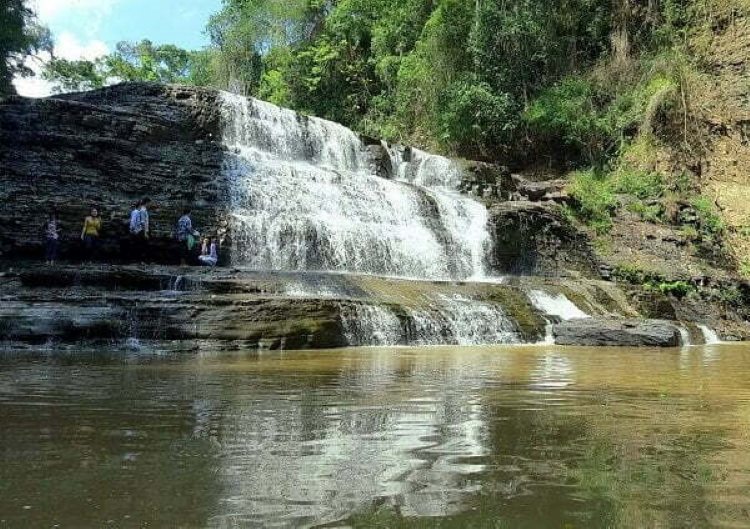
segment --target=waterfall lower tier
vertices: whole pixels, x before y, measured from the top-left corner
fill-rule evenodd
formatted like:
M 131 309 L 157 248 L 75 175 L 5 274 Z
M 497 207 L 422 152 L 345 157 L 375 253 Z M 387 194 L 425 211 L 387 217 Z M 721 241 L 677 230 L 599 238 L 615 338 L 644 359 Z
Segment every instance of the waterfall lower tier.
M 716 332 L 707 326 L 698 324 L 697 326 L 701 331 L 704 337 L 705 345 L 713 345 L 722 343 L 721 339 Z
M 556 317 L 564 321 L 590 318 L 590 316 L 580 309 L 563 294 L 553 294 L 540 290 L 533 290 L 529 292 L 529 297 L 534 306 L 548 316 Z
M 431 309 L 417 309 L 401 307 L 395 309 L 384 306 L 366 305 L 353 305 L 342 307 L 342 322 L 346 338 L 349 344 L 354 346 L 433 345 L 457 345 L 464 346 L 490 344 L 514 344 L 521 343 L 522 339 L 515 323 L 498 305 L 470 300 L 459 296 L 438 300 Z
M 351 272 L 436 280 L 480 278 L 485 275 L 485 263 L 490 247 L 487 210 L 483 205 L 458 193 L 461 172 L 456 163 L 448 159 L 414 150 L 406 161 L 403 155 L 394 163 L 397 180 L 381 178 L 370 173 L 364 145 L 353 132 L 337 124 L 314 118 L 304 117 L 263 102 L 225 94 L 222 99 L 224 120 L 224 142 L 230 151 L 224 166 L 232 186 L 230 201 L 235 265 L 262 270 Z
M 102 267 L 39 267 L 22 272 L 17 283 L 6 286 L 7 301 L 0 310 L 0 344 L 76 343 L 81 340 L 151 348 L 153 342 L 175 342 L 175 346 L 194 350 L 206 344 L 230 350 L 259 348 L 272 349 L 324 349 L 355 345 L 457 345 L 538 343 L 579 346 L 624 346 L 673 347 L 686 343 L 685 330 L 692 336 L 692 343 L 703 343 L 696 323 L 648 319 L 637 313 L 614 283 L 567 278 L 563 290 L 592 317 L 555 323 L 552 317 L 535 307 L 528 293 L 536 291 L 562 292 L 546 278 L 522 277 L 508 278 L 504 283 L 442 282 L 396 279 L 367 275 L 255 271 L 220 268 L 213 269 Z M 730 338 L 743 327 L 720 327 L 722 334 Z

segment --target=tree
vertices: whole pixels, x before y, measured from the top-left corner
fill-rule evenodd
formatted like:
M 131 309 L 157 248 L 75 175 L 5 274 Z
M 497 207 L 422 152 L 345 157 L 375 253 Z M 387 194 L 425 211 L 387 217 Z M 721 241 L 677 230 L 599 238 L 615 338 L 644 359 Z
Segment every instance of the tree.
M 74 91 L 87 90 L 100 87 L 108 83 L 123 81 L 145 81 L 167 83 L 185 83 L 205 80 L 204 68 L 204 57 L 198 52 L 189 52 L 173 45 L 154 45 L 150 40 L 144 40 L 138 43 L 122 42 L 117 44 L 115 52 L 105 57 L 92 61 L 84 60 L 72 61 L 53 57 L 45 67 L 43 74 L 44 78 L 55 83 L 57 91 Z
M 216 53 L 211 64 L 215 86 L 246 95 L 256 94 L 266 70 L 270 69 L 264 58 L 284 57 L 284 51 L 308 41 L 316 35 L 330 6 L 328 0 L 226 0 L 221 11 L 211 18 L 206 29 Z
M 17 75 L 26 76 L 34 74 L 26 65 L 26 58 L 42 50 L 51 51 L 52 46 L 49 30 L 39 25 L 36 21 L 33 13 L 25 4 L 24 0 L 4 0 L 0 5 L 0 97 L 15 93 L 12 81 Z

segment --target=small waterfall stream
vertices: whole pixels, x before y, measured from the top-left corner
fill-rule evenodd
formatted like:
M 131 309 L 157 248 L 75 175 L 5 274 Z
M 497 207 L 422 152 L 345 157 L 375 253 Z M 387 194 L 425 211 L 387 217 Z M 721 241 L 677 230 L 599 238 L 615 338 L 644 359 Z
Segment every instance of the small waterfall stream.
M 528 294 L 530 300 L 535 307 L 548 316 L 554 317 L 564 321 L 578 319 L 584 319 L 592 317 L 580 309 L 563 294 L 559 294 L 553 295 L 541 290 L 531 290 Z
M 382 346 L 405 345 L 451 345 L 468 346 L 488 344 L 514 344 L 522 342 L 515 324 L 499 305 L 471 300 L 461 296 L 455 295 L 450 297 L 438 296 L 430 308 L 404 308 L 400 317 L 387 307 L 362 304 L 346 305 L 343 322 L 346 338 L 351 345 L 369 345 Z
M 722 343 L 721 339 L 716 332 L 707 326 L 698 324 L 697 326 L 701 331 L 704 337 L 705 345 L 714 345 Z

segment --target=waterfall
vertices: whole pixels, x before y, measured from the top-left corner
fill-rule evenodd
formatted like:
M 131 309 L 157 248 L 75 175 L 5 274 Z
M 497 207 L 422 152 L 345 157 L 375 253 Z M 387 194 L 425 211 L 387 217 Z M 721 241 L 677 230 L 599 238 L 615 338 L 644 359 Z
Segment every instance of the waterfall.
M 716 332 L 705 325 L 696 325 L 701 331 L 704 337 L 705 345 L 713 345 L 722 343 L 721 339 Z
M 461 280 L 484 277 L 486 256 L 490 245 L 486 207 L 457 193 L 461 178 L 460 166 L 445 158 L 413 150 L 408 161 L 394 161 L 399 177 L 394 181 L 371 175 L 364 145 L 355 133 L 339 124 L 298 114 L 260 101 L 223 93 L 221 97 L 223 124 L 223 140 L 229 152 L 224 168 L 229 179 L 235 265 L 263 270 L 309 271 L 316 270 L 371 274 L 437 280 Z
M 679 325 L 678 327 L 680 334 L 681 339 L 680 340 L 680 345 L 683 347 L 687 347 L 691 345 L 691 340 L 689 331 L 682 325 Z
M 409 333 L 410 342 L 422 345 L 435 345 L 446 343 L 464 346 L 487 344 L 507 344 L 520 342 L 515 325 L 499 305 L 490 303 L 471 300 L 458 295 L 440 296 L 434 301 L 434 310 L 412 310 L 410 314 L 413 326 Z
M 342 306 L 342 325 L 349 345 L 387 346 L 402 345 L 440 345 L 444 344 L 466 346 L 488 344 L 516 344 L 521 342 L 516 326 L 499 305 L 467 299 L 461 296 L 438 296 L 429 308 L 404 308 L 401 318 L 388 307 L 368 304 L 349 304 Z
M 590 315 L 584 312 L 580 309 L 563 294 L 552 295 L 544 291 L 538 290 L 533 290 L 528 293 L 529 299 L 536 308 L 547 316 L 553 316 L 565 321 L 569 320 L 590 318 Z
M 402 338 L 403 334 L 400 320 L 392 311 L 385 307 L 366 304 L 342 305 L 342 323 L 346 340 L 349 345 L 358 346 L 392 346 L 404 343 Z

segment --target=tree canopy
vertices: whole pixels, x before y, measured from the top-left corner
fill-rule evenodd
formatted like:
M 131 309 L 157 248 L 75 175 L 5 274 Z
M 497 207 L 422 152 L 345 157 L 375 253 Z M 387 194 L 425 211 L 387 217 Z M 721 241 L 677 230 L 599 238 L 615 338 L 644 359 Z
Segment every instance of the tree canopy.
M 38 51 L 51 49 L 51 39 L 49 31 L 37 23 L 33 13 L 27 6 L 23 0 L 4 0 L 0 5 L 0 97 L 15 93 L 12 81 L 18 75 L 27 76 L 33 74 L 26 64 L 27 58 Z
M 42 77 L 55 83 L 57 91 L 73 91 L 97 88 L 112 82 L 135 81 L 147 81 L 167 83 L 188 83 L 192 81 L 192 58 L 194 54 L 173 45 L 154 45 L 150 40 L 144 40 L 138 43 L 121 42 L 117 44 L 115 52 L 94 61 L 82 60 L 70 60 L 53 57 L 46 66 Z
M 155 45 L 149 41 L 119 44 L 113 54 L 94 62 L 53 59 L 44 74 L 63 90 L 91 88 L 119 80 L 144 80 L 205 85 L 254 96 L 303 112 L 335 120 L 367 134 L 470 157 L 496 159 L 554 146 L 582 164 L 601 164 L 637 126 L 647 109 L 651 81 L 673 76 L 667 71 L 653 71 L 654 58 L 679 40 L 698 5 L 713 1 L 661 0 L 364 0 L 224 0 L 221 10 L 211 17 L 206 29 L 211 44 L 203 50 L 190 52 L 168 45 Z

